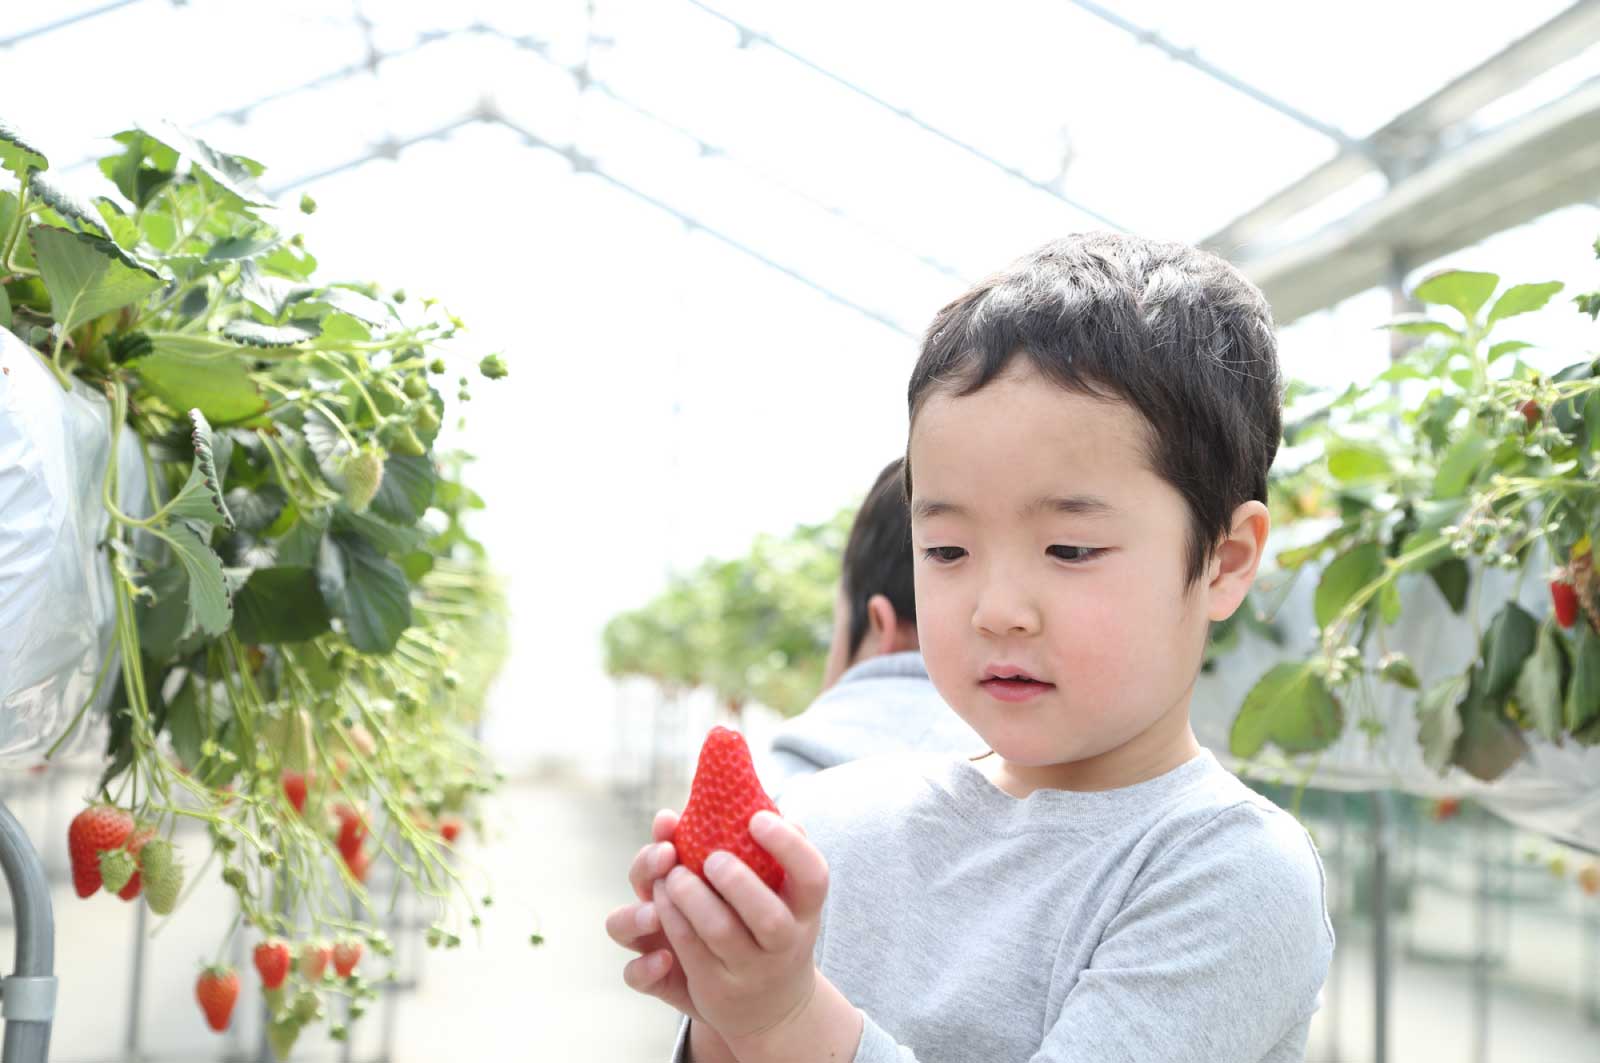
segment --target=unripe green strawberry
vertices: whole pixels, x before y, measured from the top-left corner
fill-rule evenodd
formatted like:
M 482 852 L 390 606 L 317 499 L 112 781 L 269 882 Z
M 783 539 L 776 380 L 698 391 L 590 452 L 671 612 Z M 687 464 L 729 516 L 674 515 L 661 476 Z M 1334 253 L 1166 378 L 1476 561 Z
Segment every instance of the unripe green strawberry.
M 508 370 L 503 360 L 499 354 L 491 354 L 480 361 L 479 368 L 483 376 L 489 379 L 499 379 L 508 375 Z
M 426 449 L 410 424 L 391 424 L 382 434 L 383 441 L 393 453 L 411 457 L 419 457 L 426 453 Z
M 441 426 L 441 419 L 431 403 L 425 403 L 417 408 L 412 417 L 412 425 L 414 429 L 423 433 L 435 432 Z
M 417 375 L 408 375 L 403 382 L 403 391 L 409 398 L 420 399 L 428 395 L 429 389 L 425 379 Z
M 164 838 L 156 838 L 145 844 L 140 859 L 144 881 L 144 893 L 147 904 L 152 912 L 159 915 L 168 915 L 173 911 L 183 884 L 183 868 L 171 843 Z
M 267 1039 L 276 1058 L 281 1061 L 287 1060 L 296 1042 L 302 1024 L 291 1015 L 279 1020 L 272 1021 L 267 1027 Z
M 322 1014 L 320 999 L 317 994 L 309 990 L 305 990 L 297 995 L 291 1007 L 291 1012 L 295 1019 L 302 1023 L 312 1022 L 320 1018 Z
M 359 513 L 365 510 L 377 492 L 382 481 L 384 466 L 382 455 L 371 449 L 363 449 L 346 458 L 341 470 L 345 483 L 344 492 L 345 500 L 352 510 Z
M 136 859 L 126 849 L 102 850 L 99 855 L 99 867 L 103 886 L 108 892 L 116 893 L 123 889 L 132 878 L 137 869 Z

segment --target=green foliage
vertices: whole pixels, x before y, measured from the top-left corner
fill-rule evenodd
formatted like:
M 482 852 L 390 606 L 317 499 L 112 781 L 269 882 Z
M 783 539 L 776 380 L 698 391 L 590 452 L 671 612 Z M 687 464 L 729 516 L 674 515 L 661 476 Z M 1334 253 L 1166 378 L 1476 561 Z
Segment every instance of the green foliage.
M 111 435 L 131 427 L 141 445 L 143 468 L 118 468 L 118 447 L 109 448 L 104 500 L 118 624 L 110 722 L 102 792 L 166 832 L 179 815 L 203 820 L 246 920 L 264 933 L 379 931 L 352 918 L 335 882 L 361 891 L 321 821 L 335 800 L 365 807 L 375 842 L 421 895 L 445 905 L 462 886 L 426 824 L 443 810 L 458 812 L 495 780 L 487 756 L 466 733 L 505 654 L 504 601 L 464 517 L 484 502 L 460 481 L 466 455 L 434 452 L 444 401 L 429 387 L 406 386 L 444 353 L 461 324 L 426 299 L 402 312 L 373 286 L 326 283 L 299 236 L 279 231 L 255 161 L 225 153 L 173 127 L 125 130 L 99 167 L 115 194 L 80 202 L 41 176 L 46 158 L 0 121 L 0 165 L 17 183 L 0 194 L 0 325 L 13 328 L 68 387 L 75 376 L 108 397 Z M 297 814 L 284 798 L 280 776 L 293 768 L 312 777 L 316 816 Z M 143 518 L 118 510 L 116 485 L 130 478 L 148 485 L 154 512 Z M 365 498 L 352 510 L 348 457 L 361 454 Z
M 833 599 L 839 576 L 840 562 L 854 510 L 842 510 L 831 521 L 797 527 L 789 537 L 759 536 L 746 557 L 727 561 L 708 560 L 692 572 L 674 576 L 662 593 L 642 608 L 619 615 L 608 624 L 602 637 L 607 674 L 646 676 L 671 689 L 709 688 L 732 705 L 754 700 L 789 715 L 801 711 L 819 692 L 831 633 Z
M 1418 693 L 1416 703 L 1424 760 L 1441 773 L 1455 765 L 1486 781 L 1499 777 L 1526 752 L 1529 729 L 1550 741 L 1600 742 L 1600 583 L 1591 560 L 1592 539 L 1600 530 L 1600 382 L 1592 359 L 1546 374 L 1524 359 L 1532 345 L 1494 335 L 1506 321 L 1545 309 L 1563 286 L 1555 282 L 1502 286 L 1496 274 L 1449 270 L 1428 277 L 1412 294 L 1444 317 L 1408 315 L 1388 327 L 1418 341 L 1377 379 L 1332 397 L 1299 392 L 1285 417 L 1287 442 L 1321 445 L 1321 455 L 1301 465 L 1273 470 L 1270 502 L 1275 525 L 1317 519 L 1325 529 L 1313 544 L 1277 555 L 1277 565 L 1290 570 L 1327 557 L 1314 598 L 1320 645 L 1310 660 L 1282 662 L 1252 690 L 1235 720 L 1234 751 L 1248 757 L 1270 742 L 1289 753 L 1315 752 L 1336 739 L 1342 726 L 1321 727 L 1341 698 L 1361 696 L 1369 677 L 1416 691 L 1417 673 L 1388 654 L 1373 668 L 1365 649 L 1388 625 L 1403 622 L 1401 587 L 1426 579 L 1457 613 L 1492 609 L 1476 658 L 1465 671 Z M 1514 571 L 1520 580 L 1571 582 L 1585 608 L 1574 630 L 1567 631 L 1509 601 L 1483 601 L 1475 587 L 1491 567 Z M 1535 546 L 1543 543 L 1551 568 L 1535 570 Z M 1363 716 L 1363 727 L 1382 728 L 1382 721 Z

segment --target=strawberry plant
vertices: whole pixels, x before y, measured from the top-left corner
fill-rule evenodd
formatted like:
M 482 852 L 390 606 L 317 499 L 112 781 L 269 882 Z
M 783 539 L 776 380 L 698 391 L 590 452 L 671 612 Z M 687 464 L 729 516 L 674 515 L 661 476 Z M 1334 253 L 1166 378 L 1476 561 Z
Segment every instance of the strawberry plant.
M 1390 323 L 1389 328 L 1420 341 L 1375 380 L 1320 403 L 1290 405 L 1284 439 L 1291 448 L 1309 444 L 1316 457 L 1297 466 L 1282 461 L 1273 478 L 1274 523 L 1320 522 L 1314 541 L 1276 554 L 1278 568 L 1300 574 L 1322 560 L 1313 598 L 1319 645 L 1310 658 L 1277 663 L 1252 688 L 1232 724 L 1231 752 L 1250 759 L 1270 743 L 1290 754 L 1315 753 L 1331 745 L 1345 729 L 1347 704 L 1369 700 L 1374 682 L 1412 691 L 1424 759 L 1436 772 L 1458 767 L 1483 781 L 1497 779 L 1525 754 L 1529 732 L 1551 743 L 1600 744 L 1600 579 L 1592 560 L 1600 513 L 1600 360 L 1586 359 L 1550 371 L 1528 343 L 1501 335 L 1510 319 L 1543 309 L 1563 286 L 1553 282 L 1504 286 L 1494 274 L 1453 270 L 1429 276 L 1412 293 L 1430 311 Z M 1427 584 L 1477 632 L 1477 652 L 1465 670 L 1423 690 L 1413 663 L 1387 648 L 1387 633 L 1403 622 L 1402 588 Z M 1550 612 L 1541 618 L 1518 603 L 1522 582 L 1549 587 Z M 1511 592 L 1483 593 L 1484 575 L 1498 569 L 1511 578 Z M 1362 728 L 1381 732 L 1386 723 L 1370 712 L 1361 714 Z M 1578 306 L 1593 317 L 1600 299 L 1582 295 Z
M 461 323 L 432 301 L 318 278 L 318 262 L 257 183 L 264 167 L 168 127 L 124 130 L 99 167 L 111 187 L 86 201 L 51 180 L 47 155 L 0 122 L 0 250 L 0 323 L 30 346 L 62 387 L 102 396 L 111 439 L 133 432 L 142 461 L 128 469 L 112 445 L 104 471 L 104 562 L 112 570 L 117 635 L 86 702 L 51 754 L 81 725 L 110 683 L 106 760 L 96 799 L 68 831 L 75 886 L 85 898 L 112 884 L 164 915 L 179 905 L 186 866 L 217 867 L 243 912 L 232 933 L 248 926 L 272 942 L 262 975 L 277 992 L 287 974 L 287 943 L 335 937 L 384 956 L 390 949 L 380 929 L 349 914 L 376 909 L 363 884 L 378 863 L 437 905 L 441 927 L 458 913 L 476 924 L 477 897 L 429 822 L 463 813 L 497 778 L 486 754 L 466 733 L 504 653 L 504 605 L 482 549 L 462 521 L 484 502 L 460 479 L 467 455 L 435 452 L 447 407 L 437 383 Z M 330 954 L 313 945 L 305 991 L 274 1008 L 279 1043 L 322 1012 L 314 989 Z M 197 991 L 214 1027 L 225 1026 L 238 976 L 209 971 Z M 204 825 L 211 853 L 186 860 L 171 839 L 180 819 Z M 127 477 L 146 485 L 149 513 L 125 512 L 114 501 Z M 354 979 L 324 989 L 358 996 L 372 992 Z M 484 378 L 506 376 L 503 358 L 482 359 Z

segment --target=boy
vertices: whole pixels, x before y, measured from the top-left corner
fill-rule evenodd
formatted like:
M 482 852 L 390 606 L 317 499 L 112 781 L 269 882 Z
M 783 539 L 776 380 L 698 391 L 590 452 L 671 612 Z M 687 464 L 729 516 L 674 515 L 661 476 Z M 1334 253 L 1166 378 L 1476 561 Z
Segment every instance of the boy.
M 843 554 L 840 583 L 835 602 L 833 635 L 821 695 L 803 712 L 779 726 L 772 740 L 762 782 L 776 800 L 793 779 L 864 756 L 912 750 L 970 753 L 984 749 L 981 738 L 945 705 L 929 678 L 918 647 L 909 513 L 904 496 L 903 459 L 896 458 L 881 471 L 854 519 Z
M 1267 538 L 1266 477 L 1280 439 L 1280 380 L 1269 310 L 1259 292 L 1221 259 L 1188 247 L 1095 233 L 1049 244 L 955 300 L 931 324 L 911 380 L 908 467 L 920 640 L 934 685 L 991 750 L 979 759 L 904 753 L 841 764 L 793 786 L 779 816 L 758 812 L 749 831 L 787 872 L 776 895 L 736 858 L 707 867 L 708 882 L 672 864 L 673 812 L 663 810 L 629 874 L 639 900 L 607 919 L 612 939 L 642 953 L 623 969 L 628 985 L 664 999 L 688 1017 L 687 1055 L 698 1063 L 838 1060 L 859 1063 L 1098 1063 L 1127 1060 L 1270 1063 L 1300 1060 L 1334 945 L 1319 856 L 1295 819 L 1246 788 L 1195 742 L 1187 715 L 1209 623 L 1230 616 L 1251 586 Z

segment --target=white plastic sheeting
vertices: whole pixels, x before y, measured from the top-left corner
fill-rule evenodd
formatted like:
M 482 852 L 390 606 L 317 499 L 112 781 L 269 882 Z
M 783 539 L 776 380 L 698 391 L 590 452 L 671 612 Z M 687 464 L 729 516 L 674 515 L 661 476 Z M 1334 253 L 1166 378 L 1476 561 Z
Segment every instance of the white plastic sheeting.
M 71 392 L 64 391 L 40 357 L 8 331 L 0 327 L 0 560 L 0 763 L 35 762 L 61 734 L 89 696 L 115 634 L 111 573 L 101 542 L 109 521 L 101 498 L 108 454 L 108 403 L 76 377 Z M 130 515 L 145 513 L 147 499 L 137 438 L 126 428 L 121 435 L 119 506 Z M 81 726 L 63 750 L 87 748 L 98 729 Z M 102 685 L 93 713 L 103 711 L 118 678 L 113 672 Z

